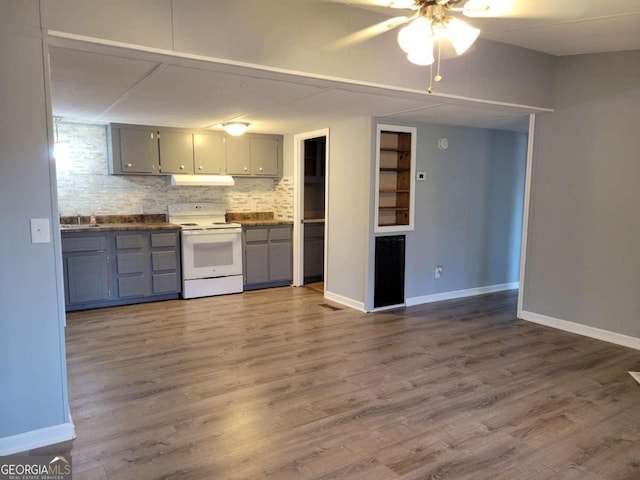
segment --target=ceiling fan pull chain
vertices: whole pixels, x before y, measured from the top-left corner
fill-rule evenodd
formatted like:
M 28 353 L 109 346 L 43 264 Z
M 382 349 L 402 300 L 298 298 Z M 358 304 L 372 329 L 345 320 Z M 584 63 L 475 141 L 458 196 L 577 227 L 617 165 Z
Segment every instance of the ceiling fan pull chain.
M 442 80 L 442 76 L 440 74 L 441 54 L 441 47 L 442 39 L 438 40 L 438 48 L 437 69 L 437 73 L 435 77 L 434 78 L 435 82 L 439 82 Z
M 430 66 L 430 77 L 429 86 L 427 90 L 427 91 L 429 94 L 433 93 L 433 63 L 431 63 Z

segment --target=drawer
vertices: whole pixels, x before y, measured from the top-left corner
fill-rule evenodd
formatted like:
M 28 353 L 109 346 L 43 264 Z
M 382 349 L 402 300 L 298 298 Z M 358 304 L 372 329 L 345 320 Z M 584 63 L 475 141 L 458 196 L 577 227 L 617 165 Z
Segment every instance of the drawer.
M 291 240 L 291 228 L 287 226 L 288 227 L 272 227 L 269 232 L 269 241 Z
M 116 249 L 143 248 L 145 244 L 144 237 L 142 234 L 131 234 L 127 235 L 116 235 Z
M 125 297 L 144 296 L 146 292 L 145 291 L 146 280 L 144 276 L 134 276 L 132 277 L 127 277 L 119 278 L 118 280 L 119 298 Z
M 168 233 L 155 233 L 151 234 L 151 247 L 175 247 L 177 242 L 177 232 L 170 232 Z
M 141 253 L 132 253 L 130 254 L 117 254 L 117 268 L 118 274 L 144 273 L 144 255 Z
M 155 294 L 172 293 L 178 291 L 178 277 L 177 273 L 167 273 L 165 274 L 154 274 L 152 282 L 153 293 Z
M 264 242 L 268 241 L 269 236 L 268 229 L 264 228 L 257 229 L 247 229 L 245 232 L 245 238 L 247 242 L 257 242 L 261 241 Z
M 107 236 L 78 236 L 78 234 L 73 234 L 67 237 L 63 236 L 62 241 L 62 252 L 66 253 L 69 252 L 98 251 L 104 251 L 107 247 Z
M 177 266 L 176 253 L 175 251 L 168 251 L 166 252 L 152 252 L 152 265 L 153 271 L 172 270 L 176 270 Z

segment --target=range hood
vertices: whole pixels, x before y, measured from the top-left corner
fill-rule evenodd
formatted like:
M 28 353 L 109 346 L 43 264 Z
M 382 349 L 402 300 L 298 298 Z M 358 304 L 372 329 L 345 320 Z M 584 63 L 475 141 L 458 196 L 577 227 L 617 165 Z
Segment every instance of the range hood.
M 170 176 L 169 185 L 174 186 L 233 186 L 235 183 L 233 177 L 226 175 L 199 175 L 195 174 L 191 175 L 187 174 Z

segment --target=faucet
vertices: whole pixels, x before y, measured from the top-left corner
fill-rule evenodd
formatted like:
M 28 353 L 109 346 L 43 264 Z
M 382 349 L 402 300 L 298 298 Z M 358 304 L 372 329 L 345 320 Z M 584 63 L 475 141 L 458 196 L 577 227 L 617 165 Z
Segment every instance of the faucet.
M 81 223 L 81 218 L 80 214 L 77 214 L 77 224 L 80 225 Z

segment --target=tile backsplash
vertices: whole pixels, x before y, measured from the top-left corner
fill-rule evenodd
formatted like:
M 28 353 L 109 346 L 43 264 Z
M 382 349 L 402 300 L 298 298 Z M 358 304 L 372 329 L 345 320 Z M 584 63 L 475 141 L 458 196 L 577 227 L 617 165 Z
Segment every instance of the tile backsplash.
M 274 211 L 275 218 L 289 220 L 293 219 L 293 181 L 292 177 L 274 178 L 249 178 L 235 177 L 235 185 L 231 187 L 170 187 L 165 176 L 129 176 L 108 174 L 108 163 L 106 126 L 101 125 L 57 122 L 57 142 L 68 142 L 70 158 L 67 164 L 57 161 L 58 206 L 61 215 L 100 215 L 165 214 L 168 205 L 173 203 L 206 202 L 218 204 L 221 210 L 237 212 Z

